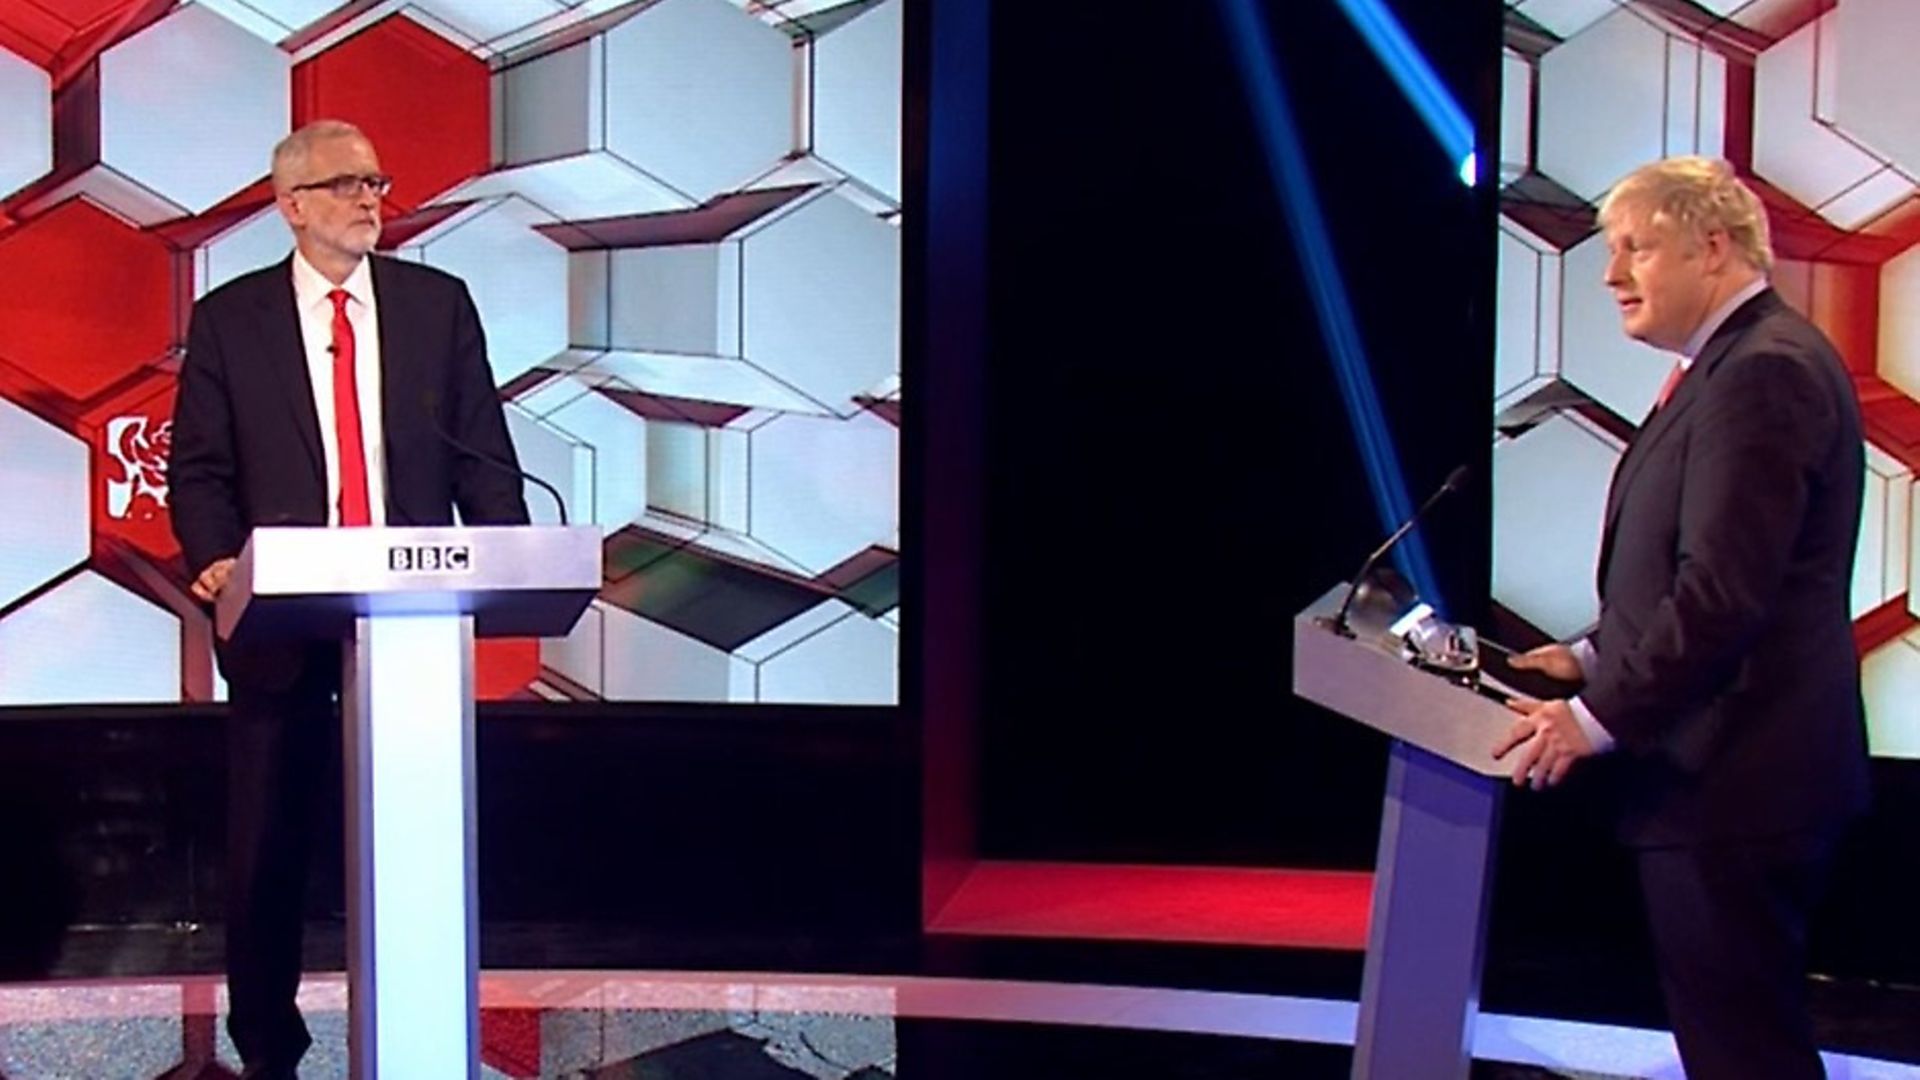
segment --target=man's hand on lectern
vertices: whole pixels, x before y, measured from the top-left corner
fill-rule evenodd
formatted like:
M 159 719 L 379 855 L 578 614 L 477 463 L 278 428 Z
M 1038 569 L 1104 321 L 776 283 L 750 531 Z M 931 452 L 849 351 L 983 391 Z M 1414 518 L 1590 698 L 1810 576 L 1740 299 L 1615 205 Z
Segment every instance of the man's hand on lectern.
M 1536 791 L 1559 784 L 1568 774 L 1575 762 L 1594 753 L 1592 744 L 1565 700 L 1540 701 L 1517 696 L 1509 701 L 1509 708 L 1520 714 L 1503 740 L 1492 751 L 1497 761 L 1518 747 L 1520 752 L 1514 763 L 1512 779 L 1515 786 L 1530 786 Z
M 1575 683 L 1579 682 L 1585 677 L 1581 665 L 1572 649 L 1565 644 L 1551 643 L 1514 656 L 1510 662 L 1515 669 L 1538 671 L 1554 679 Z
M 204 602 L 213 602 L 224 588 L 236 560 L 232 556 L 215 560 L 205 568 L 191 585 L 191 590 L 194 596 Z

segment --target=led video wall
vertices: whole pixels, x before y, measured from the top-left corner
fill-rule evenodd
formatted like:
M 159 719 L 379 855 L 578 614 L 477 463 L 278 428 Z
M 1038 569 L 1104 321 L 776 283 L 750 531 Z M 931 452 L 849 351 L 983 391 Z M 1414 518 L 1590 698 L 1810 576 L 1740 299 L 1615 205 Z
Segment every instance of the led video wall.
M 1602 280 L 1605 252 L 1593 207 L 1612 184 L 1636 165 L 1668 155 L 1699 154 L 1730 159 L 1768 206 L 1778 264 L 1772 284 L 1833 339 L 1853 374 L 1867 433 L 1864 517 L 1851 598 L 1873 749 L 1879 756 L 1920 758 L 1920 507 L 1913 495 L 1920 443 L 1920 71 L 1920 5 L 1898 0 L 1507 0 L 1501 156 L 1500 286 L 1495 411 L 1493 598 L 1510 612 L 1555 637 L 1575 636 L 1598 617 L 1592 581 L 1607 483 L 1627 440 L 1652 403 L 1672 358 L 1625 338 Z
M 382 248 L 462 276 L 480 309 L 494 373 L 523 466 L 563 492 L 573 519 L 605 530 L 606 585 L 569 638 L 482 644 L 482 694 L 562 700 L 885 703 L 897 701 L 902 0 L 358 0 L 106 0 L 82 5 L 0 1 L 0 345 L 0 705 L 219 700 L 207 613 L 193 601 L 167 519 L 169 426 L 186 320 L 194 298 L 291 250 L 265 181 L 270 147 L 295 126 L 326 116 L 360 124 L 394 177 Z M 535 521 L 557 520 L 551 497 L 528 486 Z

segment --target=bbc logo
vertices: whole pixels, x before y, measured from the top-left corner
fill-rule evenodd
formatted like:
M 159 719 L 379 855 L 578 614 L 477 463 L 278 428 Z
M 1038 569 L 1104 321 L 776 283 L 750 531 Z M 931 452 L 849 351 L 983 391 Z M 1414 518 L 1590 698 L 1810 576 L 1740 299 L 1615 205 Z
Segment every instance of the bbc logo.
M 389 548 L 389 571 L 424 572 L 463 572 L 471 569 L 471 554 L 469 546 L 464 544 L 447 545 L 394 546 Z

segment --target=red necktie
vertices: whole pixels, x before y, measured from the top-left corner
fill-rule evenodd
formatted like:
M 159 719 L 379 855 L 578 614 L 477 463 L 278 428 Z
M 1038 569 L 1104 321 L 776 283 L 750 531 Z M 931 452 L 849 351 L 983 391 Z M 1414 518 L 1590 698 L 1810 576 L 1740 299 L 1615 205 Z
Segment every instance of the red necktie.
M 1660 388 L 1654 406 L 1655 412 L 1665 406 L 1678 384 L 1684 376 L 1686 369 L 1680 362 L 1676 362 Z
M 340 466 L 339 524 L 343 526 L 369 526 L 371 522 L 366 464 L 356 381 L 356 352 L 354 332 L 346 310 L 349 293 L 336 288 L 328 295 L 334 306 L 332 325 L 333 391 L 335 424 Z

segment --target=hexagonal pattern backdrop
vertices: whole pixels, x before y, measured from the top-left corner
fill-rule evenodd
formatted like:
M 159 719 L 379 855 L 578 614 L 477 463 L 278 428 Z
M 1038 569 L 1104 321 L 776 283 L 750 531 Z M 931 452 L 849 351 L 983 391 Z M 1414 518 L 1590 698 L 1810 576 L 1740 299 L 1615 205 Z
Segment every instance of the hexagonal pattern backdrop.
M 82 4 L 0 1 L 0 274 L 0 488 L 13 512 L 0 522 L 0 704 L 218 699 L 207 612 L 192 600 L 167 515 L 171 409 L 188 313 L 195 297 L 290 251 L 265 180 L 271 145 L 298 124 L 334 116 L 360 124 L 395 177 L 383 249 L 465 278 L 487 330 L 492 367 L 524 465 L 564 493 L 573 517 L 607 532 L 607 586 L 568 639 L 482 643 L 482 695 L 570 699 L 884 703 L 897 702 L 901 0 L 356 0 L 98 0 Z M 535 520 L 557 520 L 549 495 L 528 488 Z
M 1495 401 L 1494 600 L 1511 616 L 1560 638 L 1578 636 L 1597 617 L 1591 574 L 1599 542 L 1599 514 L 1614 459 L 1646 415 L 1672 359 L 1625 338 L 1600 281 L 1603 257 L 1593 205 L 1617 179 L 1645 161 L 1685 152 L 1725 157 L 1756 187 L 1768 207 L 1778 260 L 1773 285 L 1832 337 L 1853 375 L 1866 425 L 1866 497 L 1852 598 L 1873 750 L 1881 756 L 1920 757 L 1920 533 L 1914 487 L 1920 456 L 1920 179 L 1920 5 L 1901 0 L 1508 0 L 1503 68 L 1499 314 Z M 1552 492 L 1556 513 L 1539 512 L 1541 492 Z

